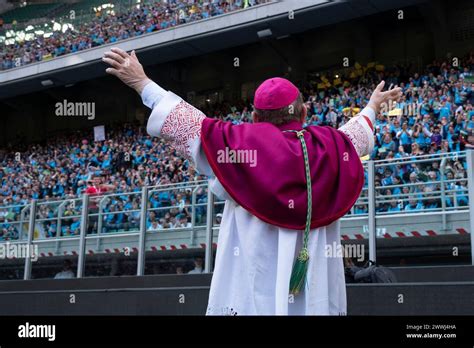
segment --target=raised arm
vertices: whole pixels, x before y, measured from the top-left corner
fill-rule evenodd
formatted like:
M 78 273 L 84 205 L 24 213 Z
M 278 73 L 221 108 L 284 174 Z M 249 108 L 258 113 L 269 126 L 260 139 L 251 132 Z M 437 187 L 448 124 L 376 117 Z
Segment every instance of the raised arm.
M 385 92 L 382 92 L 384 85 L 384 80 L 375 89 L 371 97 L 367 106 L 358 114 L 338 130 L 347 135 L 353 144 L 357 152 L 360 157 L 366 156 L 372 152 L 374 145 L 374 141 L 373 126 L 375 122 L 375 116 L 380 110 L 382 104 L 386 103 L 390 100 L 398 100 L 401 96 L 401 88 L 396 87 Z
M 206 116 L 202 112 L 186 102 L 181 98 L 175 94 L 162 88 L 148 78 L 134 51 L 130 54 L 118 48 L 112 48 L 111 51 L 105 53 L 103 59 L 104 62 L 110 65 L 106 72 L 117 77 L 123 82 L 141 95 L 144 104 L 153 110 L 152 111 L 147 126 L 147 131 L 150 135 L 160 137 L 164 139 L 181 155 L 193 161 L 201 172 L 205 174 L 209 174 L 207 161 L 200 150 L 200 145 L 201 125 Z

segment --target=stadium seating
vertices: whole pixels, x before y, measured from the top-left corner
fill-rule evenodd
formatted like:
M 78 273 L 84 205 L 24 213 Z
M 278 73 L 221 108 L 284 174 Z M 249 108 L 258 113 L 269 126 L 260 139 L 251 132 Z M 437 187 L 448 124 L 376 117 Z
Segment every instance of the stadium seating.
M 0 48 L 0 70 L 5 70 L 39 61 L 45 60 L 97 46 L 169 28 L 178 25 L 241 9 L 245 6 L 243 1 L 233 3 L 221 2 L 202 2 L 190 3 L 184 0 L 178 0 L 168 3 L 153 1 L 142 3 L 138 6 L 130 7 L 131 3 L 127 0 L 115 1 L 113 11 L 94 11 L 97 6 L 104 5 L 103 1 L 95 0 L 91 1 L 83 1 L 66 6 L 62 4 L 34 5 L 28 5 L 5 13 L 3 17 L 5 25 L 11 31 L 6 35 L 0 34 L 0 42 L 6 42 Z M 12 21 L 27 21 L 31 19 L 37 19 L 55 10 L 54 19 L 63 25 L 53 27 L 50 19 L 42 22 L 36 20 L 27 31 L 26 26 L 11 26 Z M 258 4 L 269 0 L 250 0 L 248 4 Z M 23 36 L 26 32 L 29 34 L 26 40 L 17 38 Z
M 437 61 L 416 72 L 406 70 L 404 66 L 385 66 L 378 62 L 372 62 L 336 71 L 320 71 L 307 79 L 308 83 L 301 88 L 308 111 L 307 125 L 341 127 L 367 103 L 368 91 L 373 89 L 376 81 L 384 78 L 390 83 L 402 85 L 404 98 L 394 109 L 400 113 L 386 113 L 375 122 L 375 147 L 370 159 L 378 160 L 374 181 L 376 198 L 375 211 L 378 215 L 399 215 L 408 214 L 466 212 L 468 207 L 466 150 L 474 147 L 472 136 L 474 128 L 474 92 L 471 78 L 474 70 L 474 55 L 470 53 L 461 59 L 459 67 L 453 69 L 448 61 Z M 20 165 L 13 160 L 15 152 L 8 152 L 0 161 L 0 241 L 14 241 L 24 236 L 28 205 L 33 197 L 39 201 L 36 232 L 39 239 L 76 237 L 79 233 L 81 209 L 79 198 L 87 188 L 90 177 L 103 174 L 107 184 L 115 186 L 113 195 L 103 197 L 103 205 L 99 207 L 99 220 L 90 226 L 89 233 L 119 234 L 139 231 L 139 217 L 136 213 L 141 205 L 141 189 L 145 186 L 179 183 L 186 185 L 207 179 L 199 175 L 185 159 L 177 156 L 175 151 L 159 140 L 148 136 L 136 125 L 125 125 L 117 128 L 107 128 L 107 142 L 96 142 L 86 133 L 55 138 L 46 146 L 31 144 L 21 154 L 26 160 Z M 151 192 L 146 227 L 150 231 L 173 230 L 198 225 L 202 228 L 205 221 L 206 190 L 200 190 L 195 195 L 191 189 L 182 187 L 166 193 Z M 104 16 L 88 27 L 89 32 L 75 31 L 83 34 L 85 45 L 71 49 L 76 43 L 68 43 L 51 51 L 40 44 L 38 50 L 46 51 L 28 62 L 45 59 L 108 42 L 95 42 L 96 38 L 102 34 L 102 21 L 111 21 L 112 25 L 126 21 L 126 35 L 140 35 L 148 30 L 132 31 L 134 21 L 138 15 L 150 31 L 158 30 L 149 12 L 156 3 L 151 1 L 143 11 L 133 8 L 117 21 L 114 16 Z M 94 0 L 76 3 L 63 8 L 39 5 L 31 5 L 6 13 L 21 18 L 31 18 L 52 13 L 66 15 L 72 10 L 79 16 L 92 12 L 102 1 Z M 208 105 L 204 111 L 207 115 L 238 124 L 251 121 L 251 104 L 242 100 L 218 104 Z M 380 231 L 384 238 L 433 235 L 439 230 L 425 227 L 411 231 Z M 348 217 L 365 217 L 368 213 L 367 186 L 350 212 Z M 29 45 L 12 45 L 4 48 L 8 53 L 7 61 L 24 52 Z M 405 107 L 419 104 L 422 120 L 404 111 Z M 362 239 L 362 232 L 343 234 L 343 239 Z M 158 7 L 153 9 L 157 18 L 166 17 L 165 9 Z M 202 19 L 189 11 L 183 22 Z M 453 230 L 466 234 L 465 223 L 453 226 Z M 61 44 L 62 33 L 54 33 L 52 42 Z M 124 9 L 131 4 L 125 0 L 114 4 Z M 123 161 L 124 152 L 132 155 L 128 164 Z M 188 9 L 185 1 L 176 0 L 180 7 Z M 226 10 L 222 7 L 216 7 L 216 13 Z M 423 95 L 431 95 L 430 100 L 423 100 Z M 57 152 L 57 157 L 52 159 L 49 154 Z M 37 12 L 31 14 L 31 8 L 38 8 Z

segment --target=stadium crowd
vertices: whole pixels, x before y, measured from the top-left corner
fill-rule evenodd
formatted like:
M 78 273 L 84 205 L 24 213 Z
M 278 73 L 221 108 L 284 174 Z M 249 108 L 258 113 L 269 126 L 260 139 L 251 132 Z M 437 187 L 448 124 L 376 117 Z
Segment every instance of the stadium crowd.
M 96 17 L 89 22 L 80 24 L 75 27 L 71 25 L 65 31 L 59 30 L 53 31 L 51 35 L 46 37 L 42 34 L 35 34 L 32 40 L 15 41 L 11 44 L 3 44 L 0 53 L 0 69 L 4 70 L 40 61 L 47 60 L 60 56 L 109 43 L 113 43 L 122 40 L 165 29 L 179 25 L 223 14 L 267 1 L 264 0 L 236 0 L 232 1 L 212 0 L 207 1 L 187 0 L 170 0 L 166 1 L 155 1 L 130 8 L 127 12 L 120 13 L 98 12 Z
M 77 197 L 84 192 L 93 196 L 97 196 L 107 191 L 119 194 L 110 200 L 105 208 L 104 225 L 105 230 L 130 229 L 138 226 L 138 215 L 136 210 L 140 203 L 140 194 L 142 186 L 159 185 L 204 180 L 205 178 L 197 173 L 188 161 L 178 156 L 159 139 L 147 136 L 139 126 L 124 125 L 108 132 L 109 140 L 102 142 L 92 142 L 82 133 L 72 134 L 49 141 L 44 145 L 32 145 L 18 157 L 7 156 L 1 163 L 0 175 L 1 185 L 0 193 L 3 205 L 25 205 L 31 197 L 48 202 Z M 164 206 L 179 206 L 160 215 L 160 219 L 155 219 L 156 213 L 150 213 L 149 229 L 176 227 L 187 223 L 183 220 L 191 215 L 185 204 L 190 204 L 190 192 L 178 193 L 174 194 L 167 192 L 153 193 L 150 198 L 150 209 L 157 209 Z M 59 203 L 38 205 L 38 219 L 52 218 L 59 207 Z M 14 226 L 5 222 L 20 214 L 20 207 L 2 212 L 0 208 L 0 222 L 4 230 Z M 79 218 L 66 219 L 62 229 L 63 235 L 77 234 L 79 230 Z M 64 208 L 63 217 L 80 215 L 80 201 L 73 201 Z M 44 227 L 44 235 L 49 236 L 56 235 L 57 227 L 56 221 L 47 221 Z M 198 202 L 207 198 L 204 192 L 197 192 Z
M 447 61 L 435 62 L 419 73 L 410 73 L 411 68 L 404 66 L 378 69 L 374 66 L 350 71 L 345 75 L 337 76 L 332 83 L 321 74 L 301 86 L 308 111 L 307 124 L 340 127 L 365 105 L 376 82 L 382 79 L 402 87 L 404 96 L 401 101 L 378 115 L 375 125 L 375 148 L 370 158 L 388 160 L 389 165 L 377 167 L 376 179 L 377 211 L 390 213 L 441 208 L 443 204 L 450 209 L 467 205 L 466 161 L 458 152 L 474 147 L 474 99 L 472 73 L 474 69 L 474 53 L 460 61 L 460 67 L 452 67 Z M 106 141 L 95 142 L 83 132 L 48 140 L 46 145 L 30 145 L 23 153 L 7 152 L 0 160 L 0 205 L 24 205 L 32 198 L 49 201 L 80 196 L 84 192 L 96 194 L 110 191 L 119 194 L 110 199 L 104 207 L 104 218 L 102 226 L 104 232 L 139 228 L 140 188 L 145 185 L 156 185 L 204 180 L 188 161 L 179 156 L 159 139 L 148 136 L 143 128 L 131 124 L 109 129 Z M 152 193 L 150 200 L 150 212 L 147 223 L 148 229 L 155 230 L 189 226 L 191 219 L 191 190 L 178 189 L 168 192 Z M 241 101 L 236 104 L 226 103 L 211 105 L 203 109 L 207 115 L 236 123 L 251 122 L 251 106 Z M 16 229 L 20 208 L 0 209 L 0 240 L 16 238 L 18 233 Z M 62 215 L 72 217 L 64 222 L 59 232 L 63 235 L 73 235 L 79 233 L 79 205 L 70 204 Z M 409 156 L 435 155 L 451 153 L 442 173 L 439 160 L 416 163 L 403 163 L 403 159 Z M 40 205 L 38 218 L 55 217 L 57 205 Z M 44 223 L 44 236 L 56 236 L 58 229 L 55 221 L 50 220 Z M 352 210 L 352 214 L 367 214 L 367 205 L 363 200 L 367 193 L 363 190 L 362 199 Z M 205 189 L 197 191 L 196 202 L 205 204 L 207 196 Z M 205 212 L 204 207 L 197 207 L 195 218 L 200 224 Z M 445 201 L 441 201 L 440 189 L 446 192 Z M 445 187 L 435 182 L 443 177 Z M 95 220 L 93 229 L 98 226 Z

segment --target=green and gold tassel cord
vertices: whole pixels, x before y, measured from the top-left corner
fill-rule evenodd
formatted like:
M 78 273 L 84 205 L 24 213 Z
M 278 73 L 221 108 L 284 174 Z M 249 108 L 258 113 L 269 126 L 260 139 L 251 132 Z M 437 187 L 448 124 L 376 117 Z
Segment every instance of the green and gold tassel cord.
M 312 187 L 308 153 L 304 137 L 305 130 L 298 131 L 292 130 L 288 130 L 288 132 L 295 132 L 301 143 L 304 157 L 307 193 L 307 210 L 306 223 L 303 238 L 303 246 L 299 253 L 297 258 L 294 263 L 290 280 L 290 294 L 297 295 L 306 283 L 306 277 L 308 266 L 309 255 L 308 246 L 308 241 L 311 223 L 312 213 Z

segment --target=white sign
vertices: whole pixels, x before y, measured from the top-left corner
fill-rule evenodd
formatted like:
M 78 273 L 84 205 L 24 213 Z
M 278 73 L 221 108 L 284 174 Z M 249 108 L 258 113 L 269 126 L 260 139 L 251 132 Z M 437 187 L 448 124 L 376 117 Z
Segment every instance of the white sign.
M 94 140 L 97 141 L 104 141 L 105 139 L 105 127 L 103 126 L 98 126 L 94 127 Z

